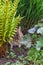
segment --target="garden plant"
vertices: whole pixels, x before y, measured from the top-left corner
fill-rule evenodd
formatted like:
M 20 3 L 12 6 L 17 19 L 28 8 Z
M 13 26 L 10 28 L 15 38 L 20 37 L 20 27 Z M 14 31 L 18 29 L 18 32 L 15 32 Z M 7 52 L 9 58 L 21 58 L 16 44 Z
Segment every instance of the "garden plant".
M 43 0 L 0 0 L 0 65 L 43 65 Z
M 0 0 L 0 51 L 1 49 L 0 54 L 1 52 L 0 56 L 1 54 L 2 56 L 5 51 L 5 48 L 6 50 L 8 46 L 7 46 L 9 41 L 12 40 L 13 37 L 16 31 L 18 23 L 19 24 L 21 20 L 21 18 L 19 14 L 16 18 L 15 16 L 17 9 L 17 5 L 18 7 L 19 0 L 15 0 L 12 4 L 12 1 L 8 0 L 2 0 L 4 1 Z M 5 45 L 5 46 L 4 47 L 4 45 Z

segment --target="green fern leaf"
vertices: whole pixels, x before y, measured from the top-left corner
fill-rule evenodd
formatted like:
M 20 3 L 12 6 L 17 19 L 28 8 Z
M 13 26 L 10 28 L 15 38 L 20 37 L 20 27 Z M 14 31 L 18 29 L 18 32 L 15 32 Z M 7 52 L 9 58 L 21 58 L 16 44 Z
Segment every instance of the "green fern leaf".
M 10 40 L 16 32 L 17 27 L 21 20 L 21 17 L 20 16 L 16 17 L 15 16 L 17 9 L 19 1 L 20 0 L 14 0 L 13 4 L 11 0 L 2 0 L 4 1 L 0 0 L 0 45 L 1 47 L 4 42 L 9 42 Z

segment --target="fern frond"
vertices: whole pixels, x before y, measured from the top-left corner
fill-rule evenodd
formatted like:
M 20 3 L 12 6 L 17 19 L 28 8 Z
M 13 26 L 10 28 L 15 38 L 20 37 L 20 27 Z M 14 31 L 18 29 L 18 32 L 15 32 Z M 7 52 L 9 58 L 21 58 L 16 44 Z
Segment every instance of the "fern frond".
M 20 23 L 21 19 L 21 17 L 20 16 L 16 17 L 15 16 L 15 12 L 17 11 L 17 7 L 19 2 L 19 0 L 14 0 L 14 3 L 11 2 L 11 0 L 3 0 L 3 2 L 0 0 L 0 46 L 2 46 L 3 42 L 6 42 L 10 40 L 15 33 L 18 25 Z

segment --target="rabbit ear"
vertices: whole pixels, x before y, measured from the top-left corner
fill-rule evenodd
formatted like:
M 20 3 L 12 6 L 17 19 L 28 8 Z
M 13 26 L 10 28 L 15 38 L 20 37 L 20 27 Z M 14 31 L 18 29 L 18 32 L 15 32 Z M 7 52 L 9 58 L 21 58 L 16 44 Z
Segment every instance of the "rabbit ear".
M 21 26 L 19 26 L 19 31 L 21 31 Z
M 21 26 L 19 26 L 20 31 L 21 30 Z

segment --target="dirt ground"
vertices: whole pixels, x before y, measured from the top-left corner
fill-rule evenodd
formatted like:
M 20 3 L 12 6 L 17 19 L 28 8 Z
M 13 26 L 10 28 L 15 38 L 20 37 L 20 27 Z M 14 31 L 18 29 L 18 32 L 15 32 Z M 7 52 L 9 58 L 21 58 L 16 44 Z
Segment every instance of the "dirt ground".
M 15 61 L 20 61 L 22 64 L 23 60 L 21 60 L 24 59 L 24 60 L 25 62 L 26 60 L 26 64 L 24 65 L 31 65 L 28 63 L 30 62 L 25 59 L 24 58 L 27 56 L 27 51 L 28 53 L 29 49 L 27 49 L 23 46 L 20 48 L 19 48 L 16 46 L 13 47 L 13 52 L 15 53 L 16 57 L 12 59 L 13 58 L 6 59 L 6 57 L 2 58 L 0 58 L 0 65 L 7 65 L 4 63 L 9 62 L 11 62 L 9 63 L 11 64 L 8 64 L 9 65 L 11 65 L 12 62 L 13 63 L 17 62 Z M 17 57 L 21 56 L 22 57 L 22 56 L 24 57 L 20 59 L 20 58 Z

